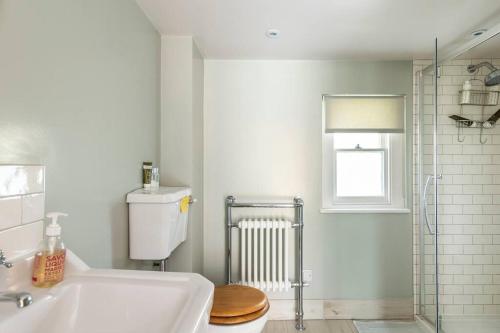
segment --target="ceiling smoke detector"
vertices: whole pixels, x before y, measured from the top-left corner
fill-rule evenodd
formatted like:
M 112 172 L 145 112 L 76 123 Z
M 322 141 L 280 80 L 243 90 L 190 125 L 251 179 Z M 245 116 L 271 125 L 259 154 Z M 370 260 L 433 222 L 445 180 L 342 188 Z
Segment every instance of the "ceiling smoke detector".
M 278 38 L 280 34 L 280 31 L 277 29 L 268 29 L 266 32 L 266 36 L 269 38 Z
M 472 37 L 478 37 L 484 34 L 487 30 L 488 29 L 478 29 L 480 30 L 473 31 L 471 34 Z

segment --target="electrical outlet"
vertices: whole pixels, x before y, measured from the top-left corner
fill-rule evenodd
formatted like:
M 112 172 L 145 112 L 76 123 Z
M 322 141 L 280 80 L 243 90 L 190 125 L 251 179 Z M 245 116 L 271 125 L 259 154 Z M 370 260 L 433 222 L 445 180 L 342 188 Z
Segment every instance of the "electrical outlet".
M 313 278 L 313 274 L 312 270 L 303 270 L 303 280 L 304 282 L 308 282 L 308 283 L 312 282 Z

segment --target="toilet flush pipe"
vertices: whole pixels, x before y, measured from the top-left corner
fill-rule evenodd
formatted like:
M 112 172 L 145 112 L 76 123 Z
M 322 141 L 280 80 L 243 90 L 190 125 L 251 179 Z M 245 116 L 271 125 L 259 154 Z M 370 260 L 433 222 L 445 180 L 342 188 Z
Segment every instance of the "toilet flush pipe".
M 298 224 L 298 270 L 297 274 L 298 276 L 297 299 L 296 310 L 297 308 L 296 319 L 296 323 L 295 328 L 299 331 L 305 331 L 304 321 L 303 300 L 303 290 L 304 286 L 303 275 L 303 226 L 304 228 L 303 219 L 303 209 L 304 203 L 302 199 L 298 197 L 294 198 L 296 223 Z
M 163 272 L 167 272 L 167 264 L 168 258 L 166 258 L 160 261 L 160 271 Z
M 226 253 L 227 257 L 226 264 L 226 284 L 232 284 L 231 277 L 232 269 L 231 265 L 232 259 L 231 261 L 231 256 L 232 248 L 231 250 L 232 239 L 232 235 L 231 237 L 233 225 L 232 223 L 231 208 L 235 201 L 235 198 L 232 196 L 228 196 L 226 199 L 226 226 L 227 230 L 226 235 L 226 246 L 227 248 Z

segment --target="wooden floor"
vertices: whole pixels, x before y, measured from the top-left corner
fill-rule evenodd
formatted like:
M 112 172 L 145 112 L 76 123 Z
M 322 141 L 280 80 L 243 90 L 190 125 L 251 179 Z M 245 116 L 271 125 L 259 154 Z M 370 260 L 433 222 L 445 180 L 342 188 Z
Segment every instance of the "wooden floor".
M 306 329 L 305 333 L 358 333 L 352 321 L 350 320 L 306 320 L 305 323 Z M 295 326 L 295 321 L 268 321 L 264 329 L 263 333 L 296 333 Z

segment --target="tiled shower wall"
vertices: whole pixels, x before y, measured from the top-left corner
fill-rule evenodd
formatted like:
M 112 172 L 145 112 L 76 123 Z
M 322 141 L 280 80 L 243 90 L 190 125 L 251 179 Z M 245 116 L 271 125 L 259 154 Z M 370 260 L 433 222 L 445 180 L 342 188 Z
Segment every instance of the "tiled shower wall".
M 473 77 L 466 71 L 467 64 L 489 61 L 498 67 L 500 63 L 500 59 L 460 59 L 444 64 L 441 68 L 441 76 L 438 81 L 438 170 L 443 176 L 439 183 L 439 247 L 440 293 L 441 314 L 446 315 L 500 315 L 500 125 L 492 129 L 485 129 L 482 137 L 488 141 L 484 144 L 480 144 L 480 133 L 478 128 L 465 128 L 460 138 L 463 142 L 458 141 L 458 130 L 453 120 L 449 119 L 449 115 L 462 113 L 467 118 L 481 120 L 481 106 L 464 106 L 462 110 L 458 102 L 458 93 L 464 81 Z M 414 183 L 414 265 L 416 313 L 419 313 L 418 302 L 425 305 L 421 312 L 432 312 L 434 305 L 434 271 L 432 263 L 433 241 L 430 235 L 425 236 L 424 299 L 420 300 L 419 216 L 418 155 L 418 129 L 422 124 L 418 124 L 418 79 L 417 72 L 426 67 L 431 61 L 414 61 L 414 118 L 415 122 L 414 159 L 415 172 Z M 423 158 L 425 175 L 432 174 L 432 81 L 430 77 L 425 79 L 423 102 L 424 122 L 424 134 L 422 141 L 424 148 Z M 498 110 L 500 106 L 483 108 L 485 119 Z M 483 69 L 477 77 L 482 79 L 486 73 Z

